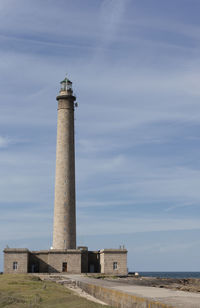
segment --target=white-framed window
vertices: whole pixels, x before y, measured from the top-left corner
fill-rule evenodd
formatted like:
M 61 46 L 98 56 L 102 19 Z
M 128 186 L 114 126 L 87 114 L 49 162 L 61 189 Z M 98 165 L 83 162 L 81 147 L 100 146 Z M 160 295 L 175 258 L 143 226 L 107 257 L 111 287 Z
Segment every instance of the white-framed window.
M 17 270 L 18 268 L 18 262 L 14 261 L 13 264 L 13 270 Z
M 117 262 L 113 262 L 113 270 L 115 270 L 119 267 L 118 266 Z

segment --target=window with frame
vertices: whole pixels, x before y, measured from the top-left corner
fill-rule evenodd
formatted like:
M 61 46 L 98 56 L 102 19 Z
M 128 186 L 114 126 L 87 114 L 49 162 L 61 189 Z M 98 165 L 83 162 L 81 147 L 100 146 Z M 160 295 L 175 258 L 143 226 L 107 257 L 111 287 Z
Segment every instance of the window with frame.
M 117 262 L 113 262 L 113 270 L 115 270 L 119 267 L 118 266 Z
M 13 262 L 13 270 L 17 270 L 18 268 L 18 262 L 14 261 L 16 262 Z

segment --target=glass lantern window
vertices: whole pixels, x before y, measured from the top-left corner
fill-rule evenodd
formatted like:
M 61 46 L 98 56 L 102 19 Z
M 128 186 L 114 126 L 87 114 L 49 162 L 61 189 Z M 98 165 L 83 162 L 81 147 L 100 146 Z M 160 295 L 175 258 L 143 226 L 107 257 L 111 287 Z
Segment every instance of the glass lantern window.
M 71 82 L 67 82 L 67 90 L 72 90 L 72 83 Z
M 61 90 L 66 90 L 66 82 L 62 82 L 61 85 Z

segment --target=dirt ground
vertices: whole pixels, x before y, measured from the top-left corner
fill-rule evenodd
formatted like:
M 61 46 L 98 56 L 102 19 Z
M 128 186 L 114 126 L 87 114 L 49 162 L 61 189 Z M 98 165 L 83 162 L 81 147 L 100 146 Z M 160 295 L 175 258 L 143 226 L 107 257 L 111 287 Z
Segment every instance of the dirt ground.
M 117 277 L 109 278 L 103 278 L 106 280 L 113 280 L 113 278 L 115 282 L 120 282 L 126 283 L 130 285 L 137 285 L 154 287 L 161 288 L 166 288 L 170 289 L 177 290 L 192 292 L 200 292 L 200 279 L 189 278 L 185 279 L 166 278 L 146 277 L 141 277 L 127 276 L 129 277 L 115 278 Z

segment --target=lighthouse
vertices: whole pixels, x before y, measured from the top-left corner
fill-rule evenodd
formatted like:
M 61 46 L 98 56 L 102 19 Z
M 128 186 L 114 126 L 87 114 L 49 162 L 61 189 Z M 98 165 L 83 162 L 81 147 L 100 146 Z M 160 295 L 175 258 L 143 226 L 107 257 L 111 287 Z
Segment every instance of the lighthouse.
M 66 273 L 77 274 L 91 272 L 116 275 L 127 275 L 127 250 L 123 247 L 116 249 L 111 248 L 92 251 L 88 250 L 88 246 L 80 246 L 76 247 L 76 200 L 75 177 L 75 157 L 74 134 L 74 111 L 76 98 L 73 93 L 72 82 L 66 77 L 61 83 L 61 87 L 57 98 L 58 104 L 57 127 L 56 160 L 55 191 L 54 216 L 53 235 L 53 246 L 47 250 L 31 251 L 26 248 L 10 248 L 6 247 L 4 250 L 4 273 Z
M 76 97 L 73 95 L 72 82 L 67 77 L 61 82 L 61 86 L 59 94 L 56 98 L 58 102 L 57 131 L 56 160 L 55 190 L 54 215 L 53 238 L 53 249 L 59 249 L 63 250 L 70 249 L 76 249 L 76 204 L 75 181 L 75 157 L 74 134 L 74 110 Z

